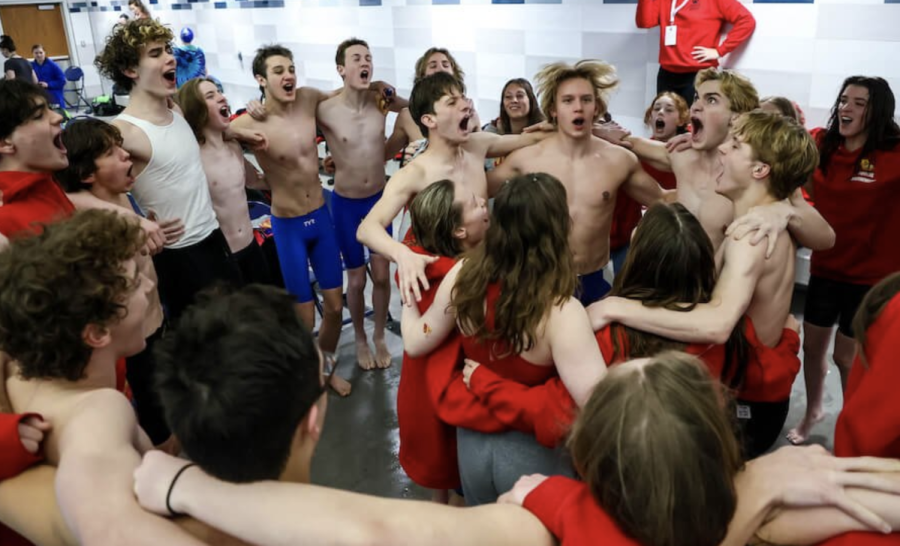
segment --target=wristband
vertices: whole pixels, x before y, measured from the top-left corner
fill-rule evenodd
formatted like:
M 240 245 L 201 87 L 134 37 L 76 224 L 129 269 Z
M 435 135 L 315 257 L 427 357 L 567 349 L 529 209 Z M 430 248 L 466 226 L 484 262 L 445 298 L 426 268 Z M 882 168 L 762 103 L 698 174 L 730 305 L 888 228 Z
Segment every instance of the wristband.
M 174 511 L 171 506 L 170 503 L 172 492 L 173 494 L 174 487 L 177 481 L 184 472 L 191 467 L 196 466 L 196 463 L 187 463 L 176 473 L 171 482 L 166 495 L 166 502 L 165 500 L 166 507 L 169 513 L 172 517 L 183 515 Z

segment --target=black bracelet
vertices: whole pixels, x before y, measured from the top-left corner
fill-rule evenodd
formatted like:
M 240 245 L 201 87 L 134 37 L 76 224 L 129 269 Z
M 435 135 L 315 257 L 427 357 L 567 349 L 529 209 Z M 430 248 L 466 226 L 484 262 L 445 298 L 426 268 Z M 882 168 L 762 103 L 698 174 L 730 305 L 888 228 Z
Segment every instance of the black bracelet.
M 188 469 L 197 465 L 194 463 L 187 463 L 176 473 L 171 482 L 166 496 L 166 507 L 172 517 L 183 515 L 174 511 L 171 506 L 170 503 L 171 496 L 175 485 L 180 476 Z

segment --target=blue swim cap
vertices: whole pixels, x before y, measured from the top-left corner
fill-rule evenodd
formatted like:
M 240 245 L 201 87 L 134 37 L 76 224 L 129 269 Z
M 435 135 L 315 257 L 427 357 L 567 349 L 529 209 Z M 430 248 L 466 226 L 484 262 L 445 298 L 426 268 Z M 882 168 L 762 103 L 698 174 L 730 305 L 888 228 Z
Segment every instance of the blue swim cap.
M 182 42 L 187 43 L 191 43 L 194 38 L 194 33 L 189 27 L 185 27 L 181 30 L 180 35 Z

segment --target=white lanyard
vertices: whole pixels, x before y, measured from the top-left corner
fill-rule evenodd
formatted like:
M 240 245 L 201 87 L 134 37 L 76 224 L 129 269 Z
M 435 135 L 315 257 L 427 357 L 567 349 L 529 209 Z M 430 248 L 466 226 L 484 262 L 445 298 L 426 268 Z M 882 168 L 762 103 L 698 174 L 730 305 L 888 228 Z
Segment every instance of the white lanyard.
M 672 0 L 671 8 L 670 13 L 670 25 L 674 25 L 675 15 L 687 4 L 689 0 L 684 0 L 677 8 L 675 4 L 676 0 Z

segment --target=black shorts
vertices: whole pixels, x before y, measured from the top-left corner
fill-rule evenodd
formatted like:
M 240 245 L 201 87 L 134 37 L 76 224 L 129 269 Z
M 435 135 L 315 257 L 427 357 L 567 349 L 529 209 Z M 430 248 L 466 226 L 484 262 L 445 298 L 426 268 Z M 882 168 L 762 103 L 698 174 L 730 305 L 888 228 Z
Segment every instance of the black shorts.
M 858 308 L 863 298 L 872 286 L 854 284 L 831 280 L 815 276 L 810 276 L 807 291 L 804 310 L 804 321 L 818 327 L 829 328 L 838 322 L 838 331 L 848 337 L 853 337 L 852 322 Z
M 219 282 L 236 286 L 240 285 L 241 275 L 231 256 L 227 243 L 221 230 L 217 228 L 202 241 L 187 247 L 176 249 L 167 248 L 152 258 L 159 278 L 158 288 L 170 323 L 174 323 L 188 306 L 192 304 L 197 293 Z
M 261 284 L 272 284 L 272 279 L 268 262 L 262 249 L 254 238 L 247 247 L 232 254 L 232 259 L 235 263 L 241 274 L 241 280 L 243 285 L 258 283 Z
M 790 407 L 790 399 L 778 402 L 755 402 L 736 400 L 737 421 L 744 455 L 747 460 L 753 459 L 765 453 L 778 439 L 786 421 Z

